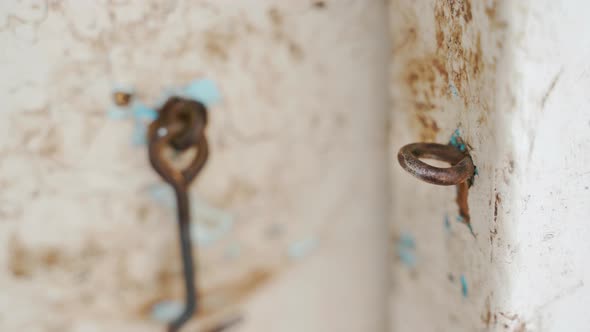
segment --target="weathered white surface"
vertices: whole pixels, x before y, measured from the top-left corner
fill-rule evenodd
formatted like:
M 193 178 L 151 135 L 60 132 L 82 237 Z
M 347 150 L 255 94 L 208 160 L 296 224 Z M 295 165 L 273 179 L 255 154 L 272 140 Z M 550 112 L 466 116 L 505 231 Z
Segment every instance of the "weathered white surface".
M 525 319 L 531 331 L 585 331 L 590 329 L 590 317 L 586 311 L 590 302 L 590 163 L 590 66 L 587 58 L 590 53 L 590 36 L 587 32 L 590 4 L 585 1 L 530 1 L 527 5 L 515 6 L 515 57 L 517 97 L 516 111 L 511 129 L 516 159 L 515 164 L 519 186 L 515 196 L 515 210 L 510 214 L 514 235 L 514 263 L 509 266 L 512 281 L 510 302 L 515 311 Z
M 203 318 L 212 317 L 227 305 L 241 304 L 246 320 L 236 331 L 385 331 L 386 303 L 386 205 L 388 201 L 386 137 L 388 42 L 384 1 L 327 1 L 323 7 L 310 1 L 69 1 L 2 1 L 0 12 L 0 71 L 4 77 L 0 84 L 0 244 L 0 331 L 163 331 L 163 323 L 150 320 L 151 306 L 160 300 L 181 298 L 181 277 L 173 209 L 157 202 L 149 193 L 159 180 L 147 164 L 145 148 L 130 145 L 134 122 L 106 118 L 114 84 L 133 85 L 142 101 L 151 104 L 165 88 L 201 77 L 211 78 L 219 84 L 224 101 L 211 109 L 210 140 L 213 155 L 192 191 L 205 203 L 232 214 L 235 226 L 218 241 L 200 250 L 200 275 L 208 309 Z M 317 247 L 296 261 L 287 257 L 292 244 L 310 238 Z
M 393 0 L 391 10 L 394 45 L 391 86 L 394 100 L 391 141 L 394 150 L 409 142 L 425 140 L 445 143 L 457 127 L 472 150 L 472 155 L 479 172 L 469 197 L 474 237 L 465 226 L 455 221 L 457 210 L 454 188 L 437 187 L 420 182 L 403 172 L 392 157 L 394 238 L 415 238 L 415 267 L 411 266 L 406 247 L 395 246 L 400 259 L 394 266 L 394 289 L 392 299 L 392 331 L 586 331 L 590 326 L 590 319 L 585 312 L 590 301 L 589 281 L 590 185 L 590 100 L 587 96 L 590 77 L 587 73 L 590 38 L 586 32 L 589 5 L 582 1 L 483 1 L 451 0 L 413 1 Z M 462 295 L 460 275 L 465 277 L 467 293 Z M 449 216 L 450 228 L 444 226 L 445 214 Z

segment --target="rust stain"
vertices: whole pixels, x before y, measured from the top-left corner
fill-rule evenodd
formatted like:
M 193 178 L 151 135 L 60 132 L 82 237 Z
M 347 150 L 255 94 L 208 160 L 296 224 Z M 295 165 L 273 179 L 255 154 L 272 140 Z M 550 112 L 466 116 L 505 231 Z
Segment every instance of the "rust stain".
M 324 1 L 314 1 L 313 5 L 315 8 L 322 9 L 326 7 L 326 2 Z
M 17 236 L 12 236 L 9 241 L 8 245 L 9 249 L 9 269 L 14 277 L 21 278 L 30 277 L 32 274 L 31 258 L 28 252 L 20 240 Z
M 415 26 L 410 26 L 405 33 L 402 33 L 403 37 L 402 36 L 402 41 L 392 48 L 392 54 L 394 55 L 404 48 L 412 45 L 416 42 L 417 38 L 417 31 Z
M 476 44 L 475 51 L 470 53 L 471 72 L 474 77 L 476 77 L 481 73 L 484 68 L 483 58 L 483 54 L 481 42 L 481 35 L 479 32 L 476 39 Z
M 434 6 L 436 49 L 432 52 L 416 57 L 410 57 L 405 64 L 401 73 L 401 78 L 408 90 L 406 95 L 410 96 L 412 111 L 416 114 L 416 118 L 412 121 L 419 126 L 419 131 L 421 138 L 433 139 L 434 135 L 427 113 L 435 110 L 447 100 L 450 94 L 450 85 L 457 89 L 455 95 L 461 98 L 465 107 L 471 104 L 476 104 L 486 110 L 490 108 L 485 105 L 481 105 L 479 91 L 483 85 L 479 83 L 479 79 L 485 70 L 485 65 L 481 35 L 472 25 L 474 15 L 471 1 L 445 0 L 437 0 Z M 400 42 L 394 47 L 393 52 L 397 52 L 403 48 L 412 49 L 412 41 L 419 40 L 417 20 L 418 15 L 402 14 L 410 22 L 406 28 L 401 30 L 404 34 L 399 37 Z M 480 119 L 485 122 L 485 117 Z
M 422 127 L 420 134 L 420 138 L 422 142 L 431 142 L 435 141 L 436 136 L 440 130 L 435 120 L 428 116 L 424 114 L 417 114 L 417 118 L 420 123 Z
M 304 53 L 302 47 L 294 41 L 292 40 L 288 40 L 287 45 L 288 43 L 288 49 L 292 58 L 298 61 L 302 61 L 304 57 Z
M 492 321 L 491 302 L 489 295 L 486 299 L 485 305 L 486 307 L 485 312 L 482 316 L 481 318 L 486 327 L 489 327 Z
M 459 209 L 459 214 L 463 219 L 464 222 L 468 225 L 470 225 L 470 218 L 468 202 L 468 196 L 469 186 L 467 181 L 457 185 L 457 194 L 456 201 L 458 205 Z
M 241 179 L 234 178 L 230 183 L 227 190 L 220 199 L 215 201 L 222 207 L 226 207 L 235 206 L 235 204 L 248 200 L 258 194 L 258 188 L 254 185 Z
M 480 126 L 486 123 L 488 118 L 486 113 L 483 113 L 482 111 L 478 117 L 477 122 Z
M 42 156 L 49 159 L 54 159 L 61 151 L 62 140 L 59 134 L 57 129 L 55 127 L 51 127 L 46 133 L 38 150 L 38 153 Z
M 496 0 L 492 2 L 490 6 L 486 6 L 484 10 L 487 17 L 492 27 L 498 29 L 503 29 L 507 28 L 508 24 L 506 21 L 500 19 L 499 10 L 500 1 Z
M 156 287 L 161 293 L 168 294 L 172 293 L 173 288 L 174 284 L 178 281 L 180 277 L 180 273 L 174 273 L 169 270 L 162 269 L 157 273 L 156 278 Z
M 84 260 L 88 261 L 88 260 L 97 258 L 105 254 L 105 253 L 104 249 L 100 246 L 99 241 L 92 238 L 85 242 L 83 249 L 82 247 L 81 255 L 80 255 Z
M 128 106 L 131 102 L 133 95 L 130 93 L 120 91 L 118 91 L 113 94 L 113 100 L 116 105 L 121 106 Z
M 271 7 L 268 11 L 267 14 L 269 18 L 273 25 L 277 28 L 281 27 L 283 24 L 283 16 L 281 12 L 275 7 Z
M 148 218 L 150 210 L 148 206 L 144 205 L 142 205 L 138 207 L 136 211 L 137 219 L 138 221 L 143 222 Z
M 475 80 L 484 69 L 483 56 L 480 33 L 478 31 L 474 47 L 469 47 L 464 43 L 464 39 L 472 38 L 464 35 L 473 17 L 471 2 L 469 1 L 439 0 L 435 6 L 435 16 L 437 48 L 436 53 L 441 58 L 447 59 L 446 66 L 452 68 L 448 77 L 451 81 L 447 80 L 447 86 L 452 81 L 459 93 L 463 98 L 465 106 L 469 103 L 468 94 L 464 93 L 470 80 Z
M 499 194 L 500 193 L 496 193 L 495 195 L 494 212 L 494 223 L 498 222 L 497 221 L 498 211 L 499 206 L 501 203 L 501 198 Z
M 435 100 L 443 96 L 447 90 L 447 82 L 448 73 L 443 63 L 443 59 L 436 56 L 421 58 L 410 60 L 406 67 L 404 75 L 404 80 L 409 87 L 414 103 L 415 110 L 419 113 L 431 111 L 436 108 Z
M 463 16 L 465 20 L 466 23 L 469 23 L 472 19 L 472 14 L 471 1 L 469 0 L 460 1 L 461 5 L 462 3 L 462 8 Z
M 44 266 L 49 267 L 57 266 L 61 259 L 61 252 L 54 248 L 50 248 L 52 249 L 49 249 L 43 253 L 42 254 L 41 260 Z
M 271 270 L 265 269 L 256 269 L 244 278 L 213 288 L 206 289 L 201 293 L 204 298 L 208 297 L 213 298 L 224 298 L 232 302 L 239 302 L 256 291 L 270 280 L 274 274 Z
M 489 20 L 492 21 L 496 19 L 498 11 L 498 2 L 496 1 L 494 1 L 490 7 L 485 7 L 485 13 Z
M 212 39 L 206 39 L 205 45 L 207 52 L 210 56 L 218 58 L 223 60 L 227 60 L 228 58 L 228 54 L 224 47 L 223 46 L 218 40 Z
M 444 47 L 445 37 L 444 31 L 441 29 L 437 29 L 436 32 L 437 47 L 438 49 L 442 49 Z
M 216 58 L 225 61 L 229 60 L 229 53 L 228 49 L 232 47 L 238 39 L 235 34 L 214 29 L 205 31 L 204 36 L 204 44 L 206 53 L 213 58 Z
M 498 233 L 497 226 L 497 218 L 499 206 L 501 202 L 501 198 L 499 193 L 497 191 L 495 195 L 494 210 L 494 215 L 493 220 L 494 224 L 492 228 L 490 229 L 490 233 L 489 237 L 491 249 L 490 250 L 490 262 L 494 262 L 493 261 L 494 248 L 493 247 L 494 241 Z M 491 203 L 492 201 L 490 198 L 489 204 L 490 202 L 489 206 L 491 207 Z M 493 190 L 496 191 L 496 189 Z
M 57 248 L 30 249 L 26 247 L 18 236 L 14 235 L 10 239 L 8 243 L 9 256 L 8 265 L 10 272 L 17 278 L 25 278 L 33 276 L 37 272 L 43 269 L 48 269 L 58 267 L 66 267 L 67 260 L 64 256 L 63 252 Z
M 267 15 L 273 26 L 273 30 L 272 34 L 274 39 L 278 42 L 282 43 L 286 46 L 287 50 L 292 58 L 297 61 L 303 60 L 304 56 L 304 52 L 302 46 L 286 34 L 284 30 L 284 16 L 279 9 L 275 7 L 272 7 L 268 10 Z

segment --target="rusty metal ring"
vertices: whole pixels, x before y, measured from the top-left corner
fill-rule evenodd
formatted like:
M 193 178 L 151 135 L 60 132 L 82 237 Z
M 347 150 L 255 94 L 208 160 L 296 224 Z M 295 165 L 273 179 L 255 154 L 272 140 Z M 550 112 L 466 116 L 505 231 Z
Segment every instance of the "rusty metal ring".
M 474 176 L 475 168 L 472 160 L 469 155 L 459 150 L 453 146 L 434 143 L 413 143 L 405 146 L 400 149 L 398 153 L 398 160 L 401 166 L 412 175 L 428 183 L 439 185 L 456 185 L 466 181 Z M 420 158 L 426 158 L 433 159 L 449 163 L 452 166 L 448 168 L 443 168 L 432 166 L 420 160 Z

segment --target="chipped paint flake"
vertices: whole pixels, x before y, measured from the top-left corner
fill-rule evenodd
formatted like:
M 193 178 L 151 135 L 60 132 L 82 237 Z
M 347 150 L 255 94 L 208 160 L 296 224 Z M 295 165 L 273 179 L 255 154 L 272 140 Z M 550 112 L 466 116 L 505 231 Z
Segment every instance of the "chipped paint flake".
M 464 275 L 462 275 L 460 276 L 461 290 L 462 295 L 465 299 L 468 295 L 468 286 L 466 278 Z
M 409 233 L 402 233 L 399 238 L 397 242 L 397 254 L 402 264 L 409 268 L 414 268 L 417 263 L 417 257 L 415 252 L 416 246 L 415 240 L 413 235 Z
M 296 241 L 290 244 L 287 250 L 287 254 L 290 259 L 297 260 L 301 259 L 307 256 L 316 249 L 319 243 L 318 239 L 315 236 L 311 235 Z

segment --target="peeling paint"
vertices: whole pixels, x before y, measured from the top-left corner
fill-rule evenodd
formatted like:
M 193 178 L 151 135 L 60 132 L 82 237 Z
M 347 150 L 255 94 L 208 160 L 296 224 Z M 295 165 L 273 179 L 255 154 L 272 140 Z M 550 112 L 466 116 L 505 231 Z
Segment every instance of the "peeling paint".
M 449 218 L 449 216 L 447 215 L 445 215 L 444 220 L 444 225 L 445 229 L 447 232 L 451 232 L 451 224 Z
M 132 143 L 136 146 L 144 146 L 146 143 L 147 125 L 157 117 L 157 111 L 170 97 L 175 96 L 196 100 L 210 107 L 221 100 L 221 95 L 216 83 L 210 79 L 197 79 L 184 86 L 176 87 L 172 87 L 165 90 L 153 107 L 149 107 L 135 98 L 135 88 L 131 86 L 120 85 L 115 85 L 112 92 L 114 104 L 110 106 L 107 114 L 110 119 L 117 120 L 121 120 L 131 118 L 134 122 L 134 129 L 132 135 Z M 131 99 L 129 103 L 122 100 L 127 98 Z
M 462 275 L 460 276 L 461 290 L 462 295 L 465 299 L 468 295 L 468 286 L 466 278 L 464 275 Z
M 167 323 L 172 321 L 178 317 L 182 312 L 184 308 L 184 304 L 180 302 L 176 301 L 172 301 L 168 300 L 169 301 L 163 301 L 155 304 L 152 309 L 151 315 L 152 319 L 162 323 Z
M 397 254 L 402 264 L 409 268 L 415 268 L 417 263 L 417 258 L 415 250 L 416 250 L 416 245 L 415 240 L 413 235 L 409 233 L 402 233 L 398 239 L 396 248 L 397 250 Z
M 294 242 L 289 245 L 287 250 L 287 254 L 290 259 L 297 260 L 301 259 L 309 255 L 312 251 L 316 249 L 319 243 L 317 238 L 314 236 L 308 236 L 304 238 Z

